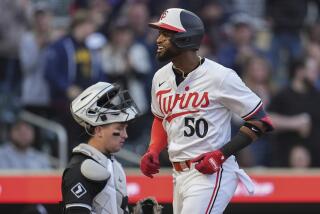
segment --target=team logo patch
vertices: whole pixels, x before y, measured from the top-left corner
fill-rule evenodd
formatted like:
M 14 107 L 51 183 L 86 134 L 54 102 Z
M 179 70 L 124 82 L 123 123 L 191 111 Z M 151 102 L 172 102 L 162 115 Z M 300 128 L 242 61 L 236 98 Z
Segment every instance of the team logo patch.
M 77 183 L 73 188 L 72 186 L 71 192 L 78 198 L 82 197 L 87 191 L 86 190 L 83 185 L 79 182 L 80 183 Z
M 163 12 L 160 17 L 160 20 L 164 19 L 167 15 L 168 11 L 167 10 Z

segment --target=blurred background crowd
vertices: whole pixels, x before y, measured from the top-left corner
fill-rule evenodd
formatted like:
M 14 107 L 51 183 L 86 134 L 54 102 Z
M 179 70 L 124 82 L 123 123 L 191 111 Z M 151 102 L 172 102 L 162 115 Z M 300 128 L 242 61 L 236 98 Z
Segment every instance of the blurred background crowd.
M 123 162 L 125 166 L 138 166 L 139 155 L 143 154 L 148 146 L 152 117 L 150 110 L 150 90 L 153 74 L 161 65 L 155 59 L 157 31 L 148 28 L 148 23 L 157 20 L 165 8 L 180 7 L 194 12 L 202 18 L 206 31 L 199 54 L 235 70 L 247 85 L 262 98 L 266 109 L 272 118 L 276 131 L 260 139 L 249 147 L 237 154 L 240 165 L 244 167 L 283 167 L 306 168 L 320 166 L 320 97 L 320 0 L 164 0 L 158 1 L 142 0 L 0 0 L 0 169 L 49 169 L 63 167 L 63 163 L 58 165 L 63 153 L 68 158 L 73 147 L 85 139 L 85 131 L 73 121 L 69 109 L 70 102 L 85 88 L 98 81 L 116 82 L 128 89 L 143 114 L 129 129 L 129 138 L 124 148 Z M 48 128 L 50 124 L 60 125 L 66 133 L 67 139 L 63 148 L 58 132 Z M 162 153 L 161 162 L 163 166 L 170 166 L 166 153 Z M 243 123 L 239 118 L 233 117 L 234 131 Z

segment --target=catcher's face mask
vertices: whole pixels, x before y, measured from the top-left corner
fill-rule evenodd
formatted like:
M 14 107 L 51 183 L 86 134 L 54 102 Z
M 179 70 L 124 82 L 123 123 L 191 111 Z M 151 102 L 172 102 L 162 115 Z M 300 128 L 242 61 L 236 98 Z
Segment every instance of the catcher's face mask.
M 104 82 L 100 82 L 91 86 L 84 91 L 75 99 L 73 101 L 71 105 L 71 112 L 75 120 L 81 125 L 85 127 L 89 126 L 95 126 L 104 125 L 117 122 L 127 122 L 137 117 L 139 113 L 139 110 L 127 91 L 122 91 L 118 85 L 116 85 Z

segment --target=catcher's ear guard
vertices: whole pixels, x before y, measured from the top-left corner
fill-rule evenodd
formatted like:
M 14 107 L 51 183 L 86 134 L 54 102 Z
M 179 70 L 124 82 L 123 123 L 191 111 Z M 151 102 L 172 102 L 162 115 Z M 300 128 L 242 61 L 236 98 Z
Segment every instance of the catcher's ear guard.
M 164 208 L 160 205 L 158 203 L 155 198 L 151 197 L 148 197 L 141 200 L 139 200 L 134 208 L 134 210 L 133 214 L 161 214 L 162 212 L 162 208 Z

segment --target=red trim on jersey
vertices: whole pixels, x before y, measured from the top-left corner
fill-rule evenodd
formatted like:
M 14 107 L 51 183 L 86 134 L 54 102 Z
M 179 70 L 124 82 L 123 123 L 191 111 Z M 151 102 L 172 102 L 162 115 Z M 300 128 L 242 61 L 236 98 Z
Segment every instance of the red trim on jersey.
M 149 23 L 149 26 L 155 28 L 160 29 L 164 29 L 176 32 L 187 32 L 183 29 L 182 29 L 175 27 L 171 25 L 166 24 L 164 23 L 157 22 L 153 23 Z
M 188 114 L 190 114 L 194 113 L 199 112 L 199 110 L 195 110 L 193 111 L 189 111 L 176 113 L 171 115 L 166 118 L 166 120 L 170 123 L 174 118 Z
M 155 114 L 157 113 L 152 112 L 153 116 L 161 120 L 163 120 L 163 117 L 159 115 Z
M 261 121 L 265 123 L 268 127 L 267 126 L 267 131 L 271 131 L 275 128 L 274 127 L 270 117 L 268 115 L 260 119 Z
M 151 131 L 151 140 L 148 151 L 152 151 L 158 153 L 158 154 L 167 147 L 168 144 L 167 139 L 167 134 L 163 127 L 162 122 L 163 120 L 157 117 L 154 117 L 154 118 Z
M 209 204 L 206 210 L 205 214 L 211 213 L 211 212 L 213 208 L 214 203 L 218 193 L 220 186 L 222 174 L 222 170 L 224 169 L 220 168 L 217 173 L 215 185 L 213 192 L 211 196 Z
M 248 120 L 259 111 L 262 107 L 263 106 L 261 100 L 254 110 L 249 113 L 249 114 L 244 116 L 243 119 L 247 121 Z

